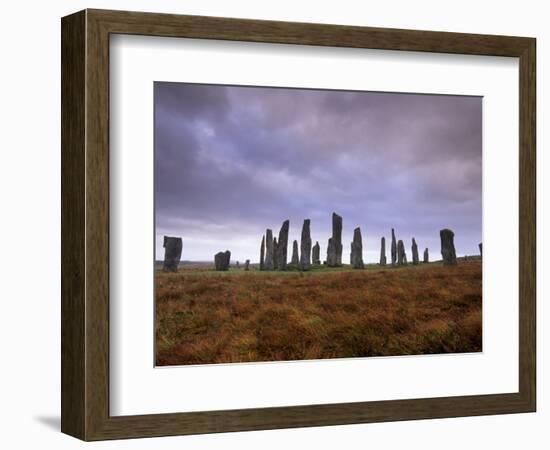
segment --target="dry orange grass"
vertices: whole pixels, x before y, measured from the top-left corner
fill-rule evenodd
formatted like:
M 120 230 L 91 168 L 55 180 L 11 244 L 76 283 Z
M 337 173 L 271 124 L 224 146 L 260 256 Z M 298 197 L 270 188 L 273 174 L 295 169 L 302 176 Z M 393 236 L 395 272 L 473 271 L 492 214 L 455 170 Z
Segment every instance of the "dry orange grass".
M 445 267 L 435 264 L 380 270 L 296 273 L 256 272 L 219 273 L 196 270 L 185 270 L 175 274 L 156 273 L 156 364 L 171 365 L 312 359 L 467 352 L 482 351 L 482 274 L 480 261 L 461 262 L 455 267 Z

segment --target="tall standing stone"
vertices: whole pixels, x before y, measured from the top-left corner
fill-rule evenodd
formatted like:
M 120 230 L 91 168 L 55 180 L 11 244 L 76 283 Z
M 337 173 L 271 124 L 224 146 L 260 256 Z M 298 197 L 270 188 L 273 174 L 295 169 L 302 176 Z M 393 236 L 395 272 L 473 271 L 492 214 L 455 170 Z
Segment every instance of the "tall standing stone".
M 391 254 L 391 260 L 392 266 L 395 266 L 397 262 L 397 247 L 395 233 L 393 228 L 392 227 L 392 231 Z
M 279 234 L 277 246 L 276 259 L 276 267 L 280 270 L 285 270 L 287 265 L 287 254 L 288 242 L 289 224 L 289 220 L 285 220 L 282 225 Z
M 312 261 L 313 265 L 319 265 L 321 264 L 320 257 L 320 246 L 318 242 L 316 242 L 312 249 Z
M 428 263 L 429 261 L 429 253 L 428 248 L 425 248 L 423 255 L 423 263 Z
M 407 259 L 405 251 L 405 248 L 402 240 L 399 240 L 397 244 L 397 264 L 401 266 L 402 265 L 406 265 L 407 263 Z
M 217 271 L 226 271 L 229 269 L 231 252 L 228 250 L 224 251 L 226 252 L 219 252 L 215 255 L 214 259 L 216 272 Z
M 329 240 L 327 250 L 327 265 L 331 267 L 337 267 L 342 265 L 342 217 L 337 214 L 333 212 L 332 217 L 332 236 Z
M 291 263 L 293 265 L 298 266 L 299 262 L 298 242 L 296 241 L 298 240 L 294 240 L 293 243 L 293 250 L 292 254 Z
M 337 263 L 338 267 L 342 265 L 342 256 L 343 250 L 342 239 L 343 221 L 342 217 L 333 212 L 333 235 L 335 239 L 335 243 Z
M 312 243 L 310 233 L 310 219 L 304 219 L 301 235 L 300 248 L 300 270 L 309 270 L 311 265 L 311 249 Z
M 412 261 L 414 265 L 416 265 L 420 262 L 419 261 L 418 247 L 414 237 L 412 239 Z
M 277 238 L 274 238 L 273 241 L 273 269 L 276 270 L 278 269 L 278 262 L 279 264 L 278 255 L 278 245 Z
M 358 226 L 354 231 L 353 240 L 351 244 L 351 248 L 350 261 L 351 264 L 354 269 L 363 269 L 364 267 L 362 252 L 363 252 L 362 239 L 361 232 Z
M 382 237 L 381 240 L 380 262 L 381 267 L 382 266 L 385 266 L 387 262 L 386 255 L 386 248 L 385 237 Z
M 274 256 L 273 239 L 272 230 L 267 228 L 265 238 L 265 251 L 264 270 L 269 271 L 274 270 Z
M 177 272 L 179 263 L 181 258 L 182 248 L 182 237 L 174 237 L 164 236 L 163 245 L 165 252 L 164 258 L 163 269 L 166 272 Z
M 245 262 L 244 269 L 245 271 L 249 271 L 250 260 L 248 258 Z
M 260 251 L 260 270 L 263 271 L 264 269 L 264 264 L 265 246 L 265 236 L 262 236 L 261 246 Z
M 479 243 L 480 256 L 482 257 L 482 243 Z
M 448 229 L 440 230 L 441 248 L 441 252 L 443 260 L 443 265 L 457 265 L 456 254 L 454 244 L 454 234 L 452 230 Z

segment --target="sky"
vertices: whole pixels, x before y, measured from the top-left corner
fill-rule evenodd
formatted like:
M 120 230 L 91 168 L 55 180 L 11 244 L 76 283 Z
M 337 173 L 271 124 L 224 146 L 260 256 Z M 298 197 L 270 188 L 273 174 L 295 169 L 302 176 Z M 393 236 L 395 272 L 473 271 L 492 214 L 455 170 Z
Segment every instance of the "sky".
M 361 227 L 364 262 L 379 262 L 380 238 L 385 235 L 388 260 L 392 226 L 403 241 L 410 261 L 412 236 L 416 239 L 421 257 L 425 247 L 429 248 L 431 259 L 441 259 L 439 229 L 448 228 L 454 230 L 457 255 L 477 254 L 482 232 L 482 97 L 211 85 L 157 82 L 154 86 L 155 116 L 155 207 L 156 259 L 164 258 L 163 235 L 183 237 L 182 260 L 211 261 L 218 251 L 231 250 L 231 260 L 258 262 L 262 236 L 269 227 L 276 237 L 283 221 L 290 219 L 289 259 L 294 238 L 299 242 L 303 220 L 311 218 L 311 237 L 321 245 L 321 260 L 326 259 L 327 241 L 331 234 L 331 216 L 334 211 L 343 217 L 343 262 L 349 262 L 350 245 L 354 228 Z

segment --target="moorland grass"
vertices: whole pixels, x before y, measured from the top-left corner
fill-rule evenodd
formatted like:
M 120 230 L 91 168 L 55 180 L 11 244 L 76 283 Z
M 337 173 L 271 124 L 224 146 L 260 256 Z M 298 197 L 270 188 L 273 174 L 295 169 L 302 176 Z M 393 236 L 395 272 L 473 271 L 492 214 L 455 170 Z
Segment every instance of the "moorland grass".
M 455 267 L 443 267 L 440 263 L 396 268 L 368 265 L 365 270 L 354 270 L 347 266 L 333 269 L 322 266 L 308 272 L 262 272 L 255 270 L 232 269 L 227 272 L 215 272 L 208 269 L 188 269 L 172 274 L 156 271 L 156 365 L 171 365 L 246 362 L 470 352 L 479 352 L 482 348 L 482 278 L 481 261 L 462 261 Z

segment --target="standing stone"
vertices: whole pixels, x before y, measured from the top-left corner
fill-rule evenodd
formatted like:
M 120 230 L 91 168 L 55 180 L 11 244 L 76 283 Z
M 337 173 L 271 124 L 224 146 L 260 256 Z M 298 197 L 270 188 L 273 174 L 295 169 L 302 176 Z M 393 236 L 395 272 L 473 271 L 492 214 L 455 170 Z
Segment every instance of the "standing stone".
M 226 271 L 229 269 L 231 252 L 227 250 L 224 252 L 219 252 L 215 255 L 214 259 L 216 272 L 217 271 Z
M 289 220 L 285 220 L 282 225 L 279 234 L 276 255 L 276 267 L 280 270 L 285 270 L 287 265 L 287 252 L 288 242 L 289 224 Z
M 327 265 L 331 267 L 337 267 L 342 265 L 342 217 L 333 212 L 332 217 L 332 236 L 329 240 L 327 250 Z
M 362 252 L 363 252 L 362 239 L 361 232 L 358 226 L 354 231 L 353 240 L 351 244 L 351 249 L 350 262 L 354 269 L 363 269 L 364 267 Z
M 428 263 L 429 261 L 429 253 L 428 248 L 425 248 L 423 255 L 423 263 Z
M 267 228 L 265 238 L 265 247 L 266 247 L 265 251 L 264 270 L 269 271 L 274 270 L 274 254 L 272 230 Z
M 412 261 L 414 265 L 417 265 L 419 262 L 419 257 L 417 244 L 414 237 L 412 239 Z
M 239 261 L 236 261 L 236 268 L 239 269 L 240 267 Z
M 320 257 L 320 247 L 318 242 L 316 242 L 312 249 L 312 261 L 313 265 L 319 265 L 321 264 Z
M 443 260 L 443 265 L 457 265 L 456 254 L 454 244 L 454 233 L 449 229 L 444 229 L 440 231 L 441 247 L 441 252 Z
M 326 262 L 327 266 L 335 266 L 336 257 L 334 244 L 333 243 L 333 239 L 332 237 L 328 239 L 327 252 L 327 257 Z
M 392 229 L 392 233 L 391 252 L 391 256 L 392 266 L 395 266 L 397 262 L 397 247 L 395 233 L 393 227 Z
M 300 269 L 305 271 L 310 269 L 311 263 L 311 249 L 312 243 L 310 233 L 310 219 L 304 219 L 301 235 L 300 250 Z
M 292 254 L 291 263 L 293 265 L 298 266 L 299 262 L 298 244 L 297 240 L 294 240 L 293 243 L 293 250 Z
M 342 255 L 343 251 L 342 238 L 343 222 L 342 217 L 333 212 L 333 235 L 335 239 L 336 259 L 336 263 L 338 266 L 342 266 Z
M 479 243 L 480 256 L 482 257 L 482 243 Z
M 214 255 L 214 259 L 215 269 L 216 271 L 220 271 L 223 270 L 225 257 L 225 253 L 223 252 L 219 252 Z
M 385 266 L 387 262 L 386 255 L 386 250 L 385 237 L 382 237 L 381 240 L 381 245 L 380 260 L 380 264 L 381 266 Z
M 164 236 L 163 245 L 165 249 L 163 268 L 164 272 L 177 272 L 179 263 L 181 258 L 182 248 L 182 237 L 172 237 Z
M 245 271 L 249 271 L 249 267 L 250 261 L 248 258 L 245 262 L 244 269 Z
M 279 263 L 278 256 L 278 245 L 277 238 L 274 238 L 273 241 L 273 269 L 276 270 L 278 269 L 278 261 Z
M 262 236 L 261 246 L 260 253 L 260 270 L 263 271 L 264 269 L 264 263 L 265 245 L 265 236 Z
M 226 250 L 225 253 L 225 266 L 226 270 L 228 270 L 230 265 L 230 260 L 231 252 L 228 250 Z
M 402 265 L 406 265 L 407 263 L 407 259 L 405 251 L 405 248 L 402 240 L 399 240 L 397 244 L 397 264 L 401 266 Z

